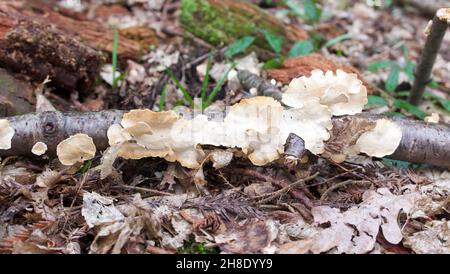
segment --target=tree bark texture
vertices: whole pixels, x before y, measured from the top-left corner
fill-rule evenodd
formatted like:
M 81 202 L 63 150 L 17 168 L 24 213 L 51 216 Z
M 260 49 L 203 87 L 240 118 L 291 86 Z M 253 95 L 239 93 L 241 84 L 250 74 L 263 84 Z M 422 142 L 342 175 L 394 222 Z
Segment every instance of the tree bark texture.
M 55 153 L 57 144 L 71 135 L 78 133 L 84 133 L 92 137 L 98 150 L 102 151 L 108 147 L 107 130 L 110 125 L 120 122 L 125 111 L 117 110 L 106 110 L 98 112 L 53 112 L 33 113 L 7 118 L 15 131 L 12 141 L 12 148 L 8 150 L 0 150 L 0 156 L 21 155 L 31 155 L 31 149 L 36 142 L 40 141 L 48 144 L 48 153 L 51 155 Z M 410 162 L 434 165 L 444 167 L 450 167 L 450 128 L 444 125 L 430 124 L 421 121 L 399 118 L 395 118 L 378 115 L 359 114 L 352 116 L 333 117 L 333 124 L 345 123 L 349 119 L 366 119 L 369 123 L 381 118 L 390 119 L 401 128 L 403 136 L 399 146 L 393 154 L 386 157 L 398 160 L 402 160 Z

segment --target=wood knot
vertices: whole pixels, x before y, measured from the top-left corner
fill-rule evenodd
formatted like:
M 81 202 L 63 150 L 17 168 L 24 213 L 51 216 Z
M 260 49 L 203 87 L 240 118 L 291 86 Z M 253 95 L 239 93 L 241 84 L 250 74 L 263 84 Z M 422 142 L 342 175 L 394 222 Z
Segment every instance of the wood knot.
M 58 127 L 57 124 L 57 120 L 56 114 L 52 113 L 47 113 L 44 119 L 43 120 L 42 129 L 43 127 L 43 135 L 48 138 L 53 136 L 56 135 Z

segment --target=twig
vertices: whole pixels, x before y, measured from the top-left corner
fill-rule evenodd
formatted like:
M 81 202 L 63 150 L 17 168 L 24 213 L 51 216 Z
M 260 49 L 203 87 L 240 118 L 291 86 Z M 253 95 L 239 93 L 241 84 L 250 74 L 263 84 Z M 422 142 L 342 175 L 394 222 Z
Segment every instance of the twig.
M 420 61 L 415 71 L 415 77 L 412 89 L 408 99 L 409 103 L 416 105 L 420 103 L 422 97 L 426 86 L 430 81 L 430 75 L 443 39 L 445 32 L 449 26 L 450 18 L 450 8 L 441 8 L 436 13 L 432 21 L 432 24 L 425 44 L 421 56 Z
M 139 191 L 152 193 L 158 195 L 168 196 L 172 196 L 175 194 L 165 192 L 152 189 L 141 187 L 134 186 L 128 185 L 119 185 L 120 188 L 123 188 L 135 190 Z
M 317 177 L 317 176 L 321 173 L 317 172 L 316 173 L 310 176 L 303 179 L 297 180 L 297 181 L 286 186 L 274 192 L 265 194 L 258 196 L 252 198 L 255 199 L 259 199 L 268 197 L 272 197 L 271 200 L 277 197 L 282 195 L 285 192 L 287 192 L 293 188 L 298 186 L 301 185 L 299 186 L 309 187 L 305 185 L 304 184 L 304 183 L 313 179 Z M 264 203 L 261 201 L 257 202 L 260 204 Z
M 271 97 L 279 101 L 282 99 L 282 94 L 280 90 L 273 85 L 268 81 L 246 70 L 240 70 L 237 76 L 240 81 L 242 86 L 246 89 L 256 88 L 258 91 L 258 95 L 262 95 Z
M 184 69 L 188 69 L 192 66 L 202 62 L 207 59 L 210 53 L 209 52 L 207 53 L 202 55 L 192 61 L 191 61 L 185 65 L 184 64 Z M 212 51 L 212 55 L 214 56 L 218 54 L 222 54 L 226 51 L 227 47 L 220 48 L 222 49 Z
M 238 168 L 233 170 L 233 173 L 241 174 L 244 175 L 254 177 L 260 180 L 269 182 L 273 185 L 279 188 L 283 188 L 288 187 L 289 189 L 290 183 L 289 185 L 286 181 L 277 179 L 267 175 L 262 174 L 255 170 Z M 302 192 L 291 188 L 288 191 L 290 195 L 294 198 L 299 200 L 301 202 L 309 209 L 310 209 L 314 206 L 313 202 Z
M 334 190 L 346 185 L 353 184 L 372 184 L 372 182 L 364 180 L 358 181 L 351 180 L 347 180 L 342 182 L 341 182 L 334 185 L 327 189 L 322 195 L 320 199 L 320 201 L 324 201 L 328 194 Z

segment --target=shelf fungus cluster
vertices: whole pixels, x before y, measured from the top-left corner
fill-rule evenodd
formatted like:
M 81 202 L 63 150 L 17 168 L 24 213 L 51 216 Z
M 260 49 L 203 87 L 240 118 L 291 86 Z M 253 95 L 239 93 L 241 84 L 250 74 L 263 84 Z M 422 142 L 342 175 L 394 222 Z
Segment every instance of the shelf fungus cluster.
M 282 101 L 287 107 L 282 106 L 281 102 L 269 97 L 260 96 L 242 100 L 238 103 L 213 116 L 206 113 L 177 113 L 173 111 L 156 112 L 146 109 L 131 110 L 123 115 L 120 124 L 112 124 L 107 131 L 109 147 L 103 154 L 102 163 L 99 168 L 102 172 L 102 177 L 108 176 L 112 169 L 112 165 L 117 157 L 128 159 L 139 159 L 147 157 L 160 157 L 172 162 L 176 161 L 186 168 L 199 168 L 207 161 L 212 161 L 215 167 L 223 167 L 232 159 L 233 155 L 244 155 L 255 165 L 261 166 L 280 158 L 284 151 L 284 146 L 289 135 L 293 133 L 303 140 L 305 148 L 314 154 L 323 156 L 339 162 L 344 160 L 349 155 L 364 153 L 370 156 L 381 157 L 394 153 L 402 137 L 401 129 L 392 121 L 384 119 L 363 123 L 352 123 L 348 129 L 342 130 L 342 125 L 335 126 L 336 117 L 350 117 L 361 112 L 367 101 L 367 90 L 356 75 L 337 70 L 335 74 L 330 71 L 325 73 L 319 70 L 313 70 L 310 77 L 302 77 L 292 80 L 287 91 L 283 94 Z M 71 165 L 94 157 L 96 149 L 92 138 L 80 132 L 63 141 L 57 147 L 57 155 L 62 164 Z M 9 149 L 14 132 L 6 120 L 0 120 L 0 149 Z

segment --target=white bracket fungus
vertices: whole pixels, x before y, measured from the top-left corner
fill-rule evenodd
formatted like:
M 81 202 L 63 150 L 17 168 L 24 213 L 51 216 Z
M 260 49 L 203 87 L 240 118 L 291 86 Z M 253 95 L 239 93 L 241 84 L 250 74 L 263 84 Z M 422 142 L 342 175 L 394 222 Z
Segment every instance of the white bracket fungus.
M 178 161 L 184 166 L 190 168 L 198 168 L 207 156 L 199 145 L 210 145 L 241 149 L 255 165 L 264 165 L 280 157 L 284 150 L 283 146 L 288 136 L 292 132 L 304 139 L 306 148 L 315 153 L 323 153 L 324 146 L 323 141 L 329 138 L 328 130 L 331 126 L 331 113 L 317 103 L 312 103 L 310 107 L 284 110 L 279 102 L 269 97 L 256 97 L 245 99 L 231 107 L 229 112 L 222 121 L 211 121 L 204 115 L 198 115 L 191 120 L 186 119 L 171 111 L 163 112 L 154 112 L 147 109 L 143 110 L 133 110 L 125 114 L 120 125 L 112 125 L 108 131 L 109 145 L 120 147 L 118 156 L 127 159 L 138 159 L 146 157 L 162 157 L 169 161 Z
M 32 148 L 32 153 L 38 156 L 40 156 L 44 154 L 47 150 L 47 145 L 45 143 L 41 142 L 37 142 Z
M 287 105 L 296 108 L 309 107 L 309 103 L 312 98 L 317 98 L 320 104 L 325 107 L 329 108 L 332 114 L 336 116 L 341 115 L 351 115 L 362 112 L 364 105 L 367 104 L 367 89 L 358 78 L 356 74 L 347 73 L 341 70 L 336 70 L 336 75 L 331 71 L 324 72 L 320 70 L 313 70 L 310 77 L 303 76 L 292 80 L 287 91 L 283 95 L 282 101 Z
M 378 119 L 375 128 L 369 130 L 361 135 L 357 141 L 355 145 L 357 147 L 358 151 L 366 154 L 370 156 L 379 157 L 383 157 L 394 153 L 396 149 L 400 143 L 402 136 L 402 132 L 400 127 L 393 122 L 389 120 L 385 119 Z
M 11 141 L 14 135 L 15 131 L 10 125 L 9 121 L 5 119 L 0 119 L 0 149 L 5 150 L 7 150 L 11 148 Z
M 123 115 L 121 124 L 115 124 L 110 127 L 107 134 L 111 148 L 104 153 L 101 170 L 103 178 L 110 173 L 115 158 L 136 159 L 148 157 L 160 157 L 172 162 L 177 161 L 183 166 L 189 168 L 200 168 L 205 161 L 212 160 L 215 166 L 221 167 L 225 164 L 216 164 L 217 160 L 202 149 L 202 145 L 240 149 L 254 165 L 263 165 L 278 159 L 284 151 L 284 145 L 290 133 L 294 133 L 304 140 L 306 149 L 315 154 L 322 154 L 325 149 L 324 141 L 329 140 L 332 127 L 331 119 L 333 115 L 351 115 L 361 112 L 367 101 L 367 90 L 356 75 L 337 70 L 335 75 L 330 70 L 325 73 L 319 70 L 313 70 L 311 77 L 300 77 L 292 81 L 287 92 L 283 96 L 283 102 L 292 108 L 284 109 L 281 103 L 269 97 L 260 96 L 242 100 L 229 108 L 224 118 L 219 120 L 209 120 L 205 114 L 197 115 L 191 119 L 187 119 L 172 111 L 156 112 L 147 109 L 133 110 Z M 402 130 L 391 121 L 383 119 L 378 121 L 375 128 L 362 134 L 351 151 L 363 152 L 371 156 L 381 157 L 393 153 L 399 144 Z M 231 159 L 232 153 L 226 156 L 225 166 Z
M 72 165 L 77 163 L 81 163 L 94 157 L 96 152 L 96 148 L 92 138 L 85 134 L 80 133 L 71 136 L 58 144 L 57 149 L 57 154 L 58 158 L 63 165 Z

